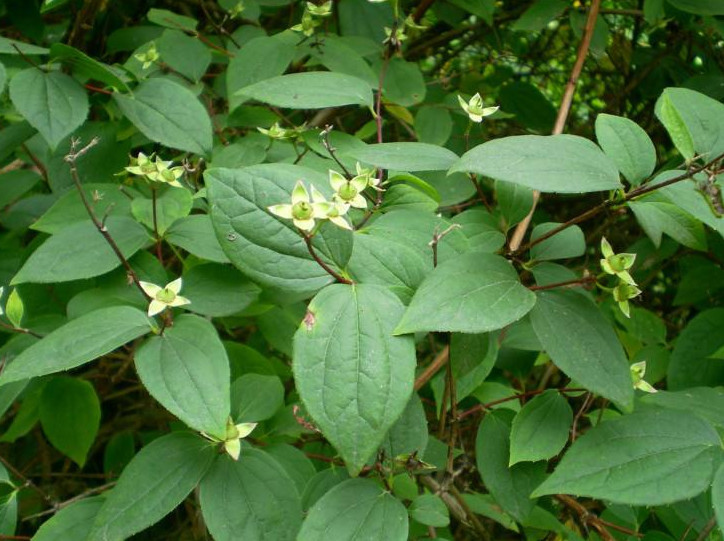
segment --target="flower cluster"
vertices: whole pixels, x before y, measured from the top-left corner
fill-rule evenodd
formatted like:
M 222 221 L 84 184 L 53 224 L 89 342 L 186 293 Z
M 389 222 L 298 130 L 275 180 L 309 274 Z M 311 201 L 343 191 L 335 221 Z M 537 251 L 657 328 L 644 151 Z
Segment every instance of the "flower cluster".
M 312 231 L 315 226 L 315 220 L 329 220 L 337 226 L 347 229 L 351 229 L 351 225 L 344 217 L 351 207 L 362 209 L 367 208 L 367 202 L 363 195 L 363 191 L 369 186 L 379 190 L 379 181 L 375 174 L 375 169 L 364 168 L 358 163 L 356 169 L 358 174 L 350 179 L 333 170 L 329 170 L 329 183 L 335 193 L 329 202 L 315 186 L 311 185 L 311 196 L 301 179 L 296 183 L 291 195 L 291 203 L 273 205 L 268 207 L 269 212 L 284 219 L 291 219 L 296 227 L 306 232 Z
M 276 121 L 270 128 L 266 129 L 257 126 L 257 130 L 261 133 L 273 139 L 282 140 L 296 138 L 298 138 L 306 128 L 306 124 L 293 128 L 284 128 Z
M 163 161 L 157 156 L 151 155 L 150 157 L 140 152 L 136 158 L 131 158 L 131 166 L 125 167 L 125 170 L 135 175 L 144 177 L 151 181 L 163 183 L 180 188 L 184 187 L 177 181 L 184 174 L 184 168 L 181 166 L 171 167 L 173 161 Z
M 467 102 L 459 95 L 457 96 L 460 105 L 472 122 L 481 123 L 484 117 L 489 116 L 498 111 L 499 106 L 485 107 L 484 106 L 483 100 L 479 93 L 477 93 Z
M 625 316 L 630 318 L 629 300 L 638 296 L 641 292 L 634 280 L 629 272 L 635 261 L 636 254 L 626 253 L 615 254 L 610 244 L 604 237 L 601 242 L 601 250 L 603 257 L 600 261 L 601 267 L 605 273 L 617 276 L 619 283 L 613 290 L 613 296 L 619 307 Z
M 305 9 L 300 23 L 291 27 L 291 30 L 303 33 L 305 36 L 309 37 L 313 35 L 315 31 L 315 28 L 321 24 L 320 18 L 324 18 L 330 16 L 332 12 L 332 0 L 328 0 L 322 4 L 318 5 L 308 1 L 306 3 Z

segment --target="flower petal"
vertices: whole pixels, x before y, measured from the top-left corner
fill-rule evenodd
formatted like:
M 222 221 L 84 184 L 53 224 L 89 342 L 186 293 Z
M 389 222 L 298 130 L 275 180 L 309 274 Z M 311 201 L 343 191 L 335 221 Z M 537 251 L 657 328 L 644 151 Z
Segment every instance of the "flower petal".
M 282 218 L 288 219 L 292 219 L 292 204 L 280 204 L 276 205 L 273 205 L 266 208 L 271 213 Z
M 241 423 L 236 425 L 236 428 L 238 432 L 238 437 L 241 439 L 246 437 L 254 430 L 258 423 Z
M 180 292 L 182 285 L 182 277 L 180 277 L 175 280 L 171 282 L 166 285 L 166 289 L 170 289 L 173 293 L 177 294 Z
M 458 101 L 462 109 L 463 109 L 467 114 L 469 110 L 468 103 L 459 95 L 457 95 Z
M 329 170 L 329 182 L 331 186 L 336 192 L 340 190 L 346 183 L 346 179 L 343 175 L 338 172 L 333 170 Z
M 312 218 L 304 220 L 293 219 L 293 222 L 296 227 L 305 231 L 311 231 L 314 227 L 316 221 Z
M 143 281 L 139 281 L 140 286 L 147 295 L 152 298 L 155 298 L 156 294 L 160 292 L 162 289 L 161 287 L 152 283 Z
M 310 200 L 309 194 L 306 188 L 301 180 L 298 180 L 292 192 L 291 197 L 292 205 L 300 202 L 309 202 Z
M 359 192 L 363 191 L 368 185 L 369 180 L 367 175 L 358 175 L 351 179 L 350 184 Z
M 322 193 L 313 185 L 311 185 L 311 197 L 313 202 L 317 203 L 322 202 L 326 202 L 326 199 Z
M 330 221 L 339 227 L 344 228 L 342 229 L 352 230 L 352 229 L 351 225 L 347 222 L 347 220 L 340 216 L 336 216 L 336 217 L 329 218 Z
M 241 443 L 239 439 L 235 439 L 231 440 L 224 441 L 224 449 L 229 456 L 236 461 L 239 458 L 241 449 Z
M 176 307 L 191 304 L 190 300 L 182 296 L 177 295 L 174 299 L 174 300 L 169 303 L 169 306 Z
M 149 305 L 148 312 L 148 317 L 152 317 L 163 311 L 168 305 L 164 303 L 153 298 Z
M 367 209 L 367 202 L 363 195 L 358 193 L 349 203 L 352 207 L 363 209 Z

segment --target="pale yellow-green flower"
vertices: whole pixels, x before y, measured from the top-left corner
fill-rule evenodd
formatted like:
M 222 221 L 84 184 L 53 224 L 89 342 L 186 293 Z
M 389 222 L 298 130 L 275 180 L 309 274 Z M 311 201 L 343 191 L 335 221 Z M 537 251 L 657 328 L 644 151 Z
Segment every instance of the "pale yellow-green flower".
M 151 65 L 159 60 L 160 56 L 156 48 L 155 43 L 151 43 L 153 44 L 143 53 L 134 54 L 134 58 L 143 63 L 142 68 L 144 70 L 148 69 Z
M 649 393 L 656 393 L 657 391 L 651 384 L 644 380 L 646 369 L 646 361 L 640 361 L 642 362 L 635 363 L 630 366 L 631 375 L 634 388 Z
M 151 299 L 148 310 L 148 315 L 152 317 L 157 314 L 170 307 L 175 307 L 190 304 L 190 300 L 179 295 L 182 285 L 182 278 L 178 278 L 162 287 L 152 283 L 141 281 L 139 282 L 143 290 Z
M 174 187 L 183 188 L 183 186 L 177 181 L 184 174 L 184 169 L 182 166 L 170 167 L 172 165 L 173 161 L 163 161 L 157 156 L 155 160 L 156 171 L 146 175 L 150 180 L 167 184 Z
M 329 204 L 329 209 L 326 218 L 339 227 L 350 230 L 352 230 L 352 228 L 348 221 L 343 217 L 347 212 L 349 208 L 349 205 L 337 200 L 331 202 L 327 202 L 323 194 L 312 185 L 311 191 L 312 193 L 312 201 L 318 203 L 325 203 Z
M 157 169 L 155 164 L 153 161 L 153 153 L 150 158 L 142 152 L 139 152 L 136 158 L 131 158 L 131 166 L 125 167 L 125 170 L 135 175 L 142 176 L 147 176 L 148 174 L 155 173 Z
M 320 21 L 317 21 L 312 14 L 305 10 L 300 23 L 291 27 L 291 30 L 302 33 L 306 36 L 309 37 L 313 35 L 315 31 L 315 28 L 321 24 Z
M 613 296 L 622 312 L 625 316 L 630 318 L 630 310 L 628 300 L 637 297 L 642 291 L 635 285 L 622 281 L 613 289 Z
M 254 430 L 258 423 L 242 423 L 234 425 L 229 419 L 229 423 L 227 426 L 227 431 L 226 438 L 223 444 L 225 452 L 236 461 L 239 458 L 241 449 L 241 439 L 245 438 Z
M 306 9 L 312 16 L 319 17 L 326 17 L 331 15 L 332 11 L 332 0 L 328 0 L 321 5 L 317 5 L 311 2 L 307 1 L 306 4 Z
M 472 121 L 478 123 L 482 122 L 483 118 L 491 115 L 498 111 L 499 107 L 498 106 L 488 107 L 484 107 L 483 100 L 479 93 L 476 93 L 467 103 L 459 94 L 457 97 L 461 107 Z
M 368 186 L 369 180 L 366 175 L 359 175 L 349 180 L 339 173 L 329 169 L 329 181 L 331 186 L 335 192 L 334 200 L 353 207 L 363 209 L 367 207 L 367 203 L 361 192 Z
M 261 133 L 273 139 L 281 140 L 288 139 L 295 136 L 297 134 L 296 130 L 292 129 L 288 129 L 281 127 L 279 123 L 275 122 L 271 127 L 267 129 L 259 127 L 256 129 Z
M 291 219 L 296 227 L 304 231 L 311 231 L 315 225 L 315 219 L 326 219 L 331 206 L 330 202 L 315 202 L 311 201 L 308 191 L 301 180 L 296 183 L 291 195 L 291 204 L 280 204 L 269 206 L 268 211 L 273 214 L 282 218 Z
M 609 242 L 603 237 L 601 241 L 601 250 L 603 257 L 600 261 L 601 268 L 608 274 L 615 275 L 625 282 L 633 286 L 637 284 L 628 272 L 635 262 L 636 254 L 626 253 L 615 254 Z

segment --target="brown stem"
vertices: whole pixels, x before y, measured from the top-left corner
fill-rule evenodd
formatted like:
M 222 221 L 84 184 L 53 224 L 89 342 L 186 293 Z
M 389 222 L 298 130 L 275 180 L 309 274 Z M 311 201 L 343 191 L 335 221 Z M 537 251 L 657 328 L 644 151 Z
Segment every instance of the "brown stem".
M 354 282 L 342 276 L 333 269 L 328 265 L 319 257 L 314 248 L 312 242 L 312 237 L 303 232 L 302 234 L 306 245 L 310 254 L 317 263 L 329 274 L 338 282 L 346 284 L 353 284 Z
M 565 495 L 555 495 L 556 499 L 577 513 L 581 523 L 591 526 L 598 531 L 604 541 L 615 541 L 615 539 L 606 528 L 610 528 L 625 534 L 639 538 L 644 537 L 641 533 L 607 521 L 600 518 L 596 515 L 592 513 L 584 506 L 572 497 Z
M 27 334 L 33 336 L 37 338 L 42 338 L 42 335 L 36 333 L 32 330 L 13 326 L 0 321 L 0 327 L 4 328 L 16 333 Z
M 97 87 L 90 84 L 85 84 L 84 87 L 89 90 L 93 92 L 99 93 L 107 95 L 113 95 L 113 92 L 108 90 Z
M 473 527 L 482 541 L 490 541 L 490 535 L 477 517 L 471 510 L 458 490 L 453 485 L 448 490 L 444 490 L 443 486 L 429 475 L 419 475 L 418 480 L 435 494 L 441 498 L 455 518 L 463 524 Z
M 49 505 L 54 505 L 55 503 L 52 498 L 25 476 L 4 457 L 0 454 L 0 461 L 12 474 L 23 482 L 24 486 L 34 491 Z
M 596 277 L 591 275 L 592 276 L 586 276 L 582 278 L 544 285 L 533 285 L 528 287 L 529 290 L 534 291 L 543 291 L 553 289 L 561 288 L 565 288 L 573 286 L 582 286 L 593 283 L 597 281 Z
M 45 182 L 48 183 L 48 175 L 47 170 L 44 164 L 39 160 L 35 154 L 30 151 L 24 142 L 21 147 L 25 153 L 29 156 L 33 163 L 39 171 Z
M 598 205 L 560 225 L 514 251 L 508 253 L 511 255 L 516 255 L 527 250 L 559 233 L 567 228 L 587 220 L 597 215 L 607 208 L 617 203 L 614 199 L 610 199 L 604 201 Z M 657 184 L 652 184 L 648 183 L 638 187 L 625 195 L 621 202 L 627 202 L 635 198 L 645 195 L 654 191 L 691 178 L 700 172 L 710 167 L 720 160 L 724 159 L 724 152 L 712 160 L 701 166 L 693 168 L 686 172 L 664 182 Z
M 336 150 L 331 144 L 329 140 L 329 135 L 334 126 L 331 125 L 326 125 L 324 129 L 320 133 L 320 137 L 323 145 L 331 157 L 337 164 L 342 170 L 344 174 L 348 180 L 354 177 L 339 159 L 336 154 Z
M 696 539 L 696 541 L 704 541 L 709 535 L 716 525 L 717 521 L 715 514 L 709 520 L 699 534 Z
M 525 398 L 541 394 L 548 389 L 539 389 L 537 390 L 533 390 L 499 399 L 483 404 L 479 404 L 463 412 L 458 416 L 458 420 L 460 420 L 471 415 L 484 410 L 489 409 L 497 405 L 513 400 Z M 560 389 L 553 389 L 560 393 L 569 393 L 586 391 L 586 389 L 580 388 L 558 388 Z
M 137 275 L 111 235 L 104 224 L 98 219 L 83 190 L 76 164 L 78 158 L 82 156 L 98 143 L 99 137 L 94 137 L 87 145 L 79 150 L 76 150 L 80 140 L 74 138 L 71 142 L 71 148 L 69 153 L 65 156 L 64 160 L 69 164 L 71 176 L 84 206 L 91 220 L 98 231 L 105 239 L 118 258 L 125 269 L 127 274 L 131 279 L 146 300 L 152 300 L 149 296 L 143 289 Z
M 599 12 L 601 0 L 593 0 L 589 9 L 588 16 L 584 29 L 582 38 L 574 65 L 565 90 L 552 133 L 554 135 L 562 133 L 569 114 L 577 83 L 581 73 L 591 42 Z M 532 208 L 522 222 L 517 225 L 509 244 L 510 251 L 515 252 L 520 246 L 529 226 L 540 195 L 539 191 L 535 190 Z
M 423 387 L 449 360 L 449 345 L 446 345 L 443 349 L 426 368 L 416 379 L 414 385 L 415 392 Z

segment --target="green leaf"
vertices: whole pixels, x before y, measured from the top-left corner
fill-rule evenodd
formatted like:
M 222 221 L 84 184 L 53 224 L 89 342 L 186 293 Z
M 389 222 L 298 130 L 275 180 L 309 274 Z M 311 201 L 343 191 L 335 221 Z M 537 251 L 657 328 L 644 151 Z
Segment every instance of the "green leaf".
M 332 35 L 326 35 L 324 39 L 317 44 L 311 43 L 308 48 L 308 53 L 321 64 L 331 71 L 350 75 L 364 80 L 374 88 L 378 86 L 378 77 L 370 67 L 361 54 L 356 51 L 342 38 Z
M 9 87 L 10 97 L 15 107 L 32 126 L 40 132 L 51 148 L 56 147 L 61 140 L 71 133 L 84 122 L 88 114 L 89 107 L 87 95 L 82 86 L 69 76 L 57 71 L 46 73 L 34 66 L 19 73 L 12 78 Z
M 83 499 L 61 509 L 49 519 L 43 523 L 33 537 L 33 541 L 57 541 L 61 539 L 87 539 L 92 527 L 95 517 L 104 503 L 104 496 L 97 496 Z
M 72 68 L 83 76 L 94 80 L 103 82 L 110 87 L 126 92 L 130 91 L 129 87 L 117 74 L 111 67 L 92 58 L 76 48 L 60 43 L 55 43 L 51 46 L 50 53 L 51 59 L 58 59 Z
M 582 193 L 617 189 L 621 188 L 618 171 L 614 163 L 591 141 L 577 136 L 568 135 L 540 136 L 525 135 L 500 138 L 481 144 L 467 152 L 451 167 L 450 172 L 462 171 L 486 176 L 499 180 L 515 183 L 544 192 L 573 193 Z
M 88 213 L 77 190 L 73 189 L 64 194 L 35 222 L 30 227 L 35 230 L 51 234 L 57 233 L 65 227 L 79 223 L 88 221 Z M 83 191 L 97 216 L 103 216 L 107 213 L 114 218 L 118 216 L 130 216 L 130 200 L 114 185 L 105 183 L 101 184 L 91 183 L 82 186 Z
M 423 331 L 439 331 L 481 333 L 502 328 L 519 319 L 529 312 L 535 303 L 535 295 L 521 284 L 513 267 L 500 256 L 481 253 L 470 253 L 442 263 L 420 285 L 402 319 L 395 330 L 395 335 Z
M 412 337 L 394 337 L 391 332 L 405 308 L 392 293 L 381 287 L 365 284 L 353 286 L 337 284 L 326 287 L 309 304 L 307 316 L 295 335 L 293 369 L 298 392 L 307 409 L 325 436 L 337 449 L 344 459 L 351 474 L 355 476 L 376 452 L 387 431 L 403 413 L 411 395 L 416 361 Z
M 4 92 L 7 81 L 7 73 L 5 68 L 3 64 L 1 62 L 0 64 L 0 95 Z
M 154 8 L 149 10 L 146 16 L 149 21 L 158 25 L 168 28 L 185 30 L 194 33 L 198 23 L 195 19 L 185 16 L 177 14 L 167 10 Z
M 667 0 L 671 5 L 685 12 L 703 15 L 724 15 L 724 1 L 720 0 Z
M 566 399 L 554 390 L 548 390 L 525 404 L 513 420 L 510 441 L 510 465 L 526 461 L 532 462 L 552 458 L 560 452 L 568 441 L 569 432 L 573 419 L 573 412 Z
M 510 430 L 513 413 L 507 410 L 501 410 L 486 414 L 478 430 L 475 446 L 477 466 L 485 485 L 500 506 L 518 521 L 523 521 L 530 513 L 535 505 L 535 500 L 531 498 L 532 489 L 538 485 L 545 475 L 545 462 L 523 463 L 510 466 Z
M 405 107 L 409 107 L 423 102 L 426 94 L 426 84 L 417 62 L 409 62 L 397 57 L 392 57 L 388 64 L 383 83 L 383 93 L 387 101 Z
M 692 160 L 695 154 L 694 141 L 687 125 L 668 95 L 664 92 L 657 102 L 655 111 L 657 116 L 668 132 L 674 144 L 684 158 L 688 161 Z
M 439 496 L 432 494 L 423 494 L 414 499 L 411 504 L 409 510 L 411 517 L 418 522 L 429 526 L 443 528 L 449 525 L 450 521 L 449 512 L 445 504 Z
M 279 76 L 285 71 L 294 58 L 295 52 L 295 47 L 290 46 L 283 40 L 276 37 L 270 37 L 262 36 L 251 40 L 243 46 L 229 63 L 226 73 L 226 87 L 229 103 L 230 112 L 246 100 L 245 96 L 236 95 L 238 91 L 255 83 Z
M 266 208 L 271 205 L 290 202 L 293 186 L 301 178 L 314 185 L 329 198 L 332 193 L 325 175 L 303 167 L 284 164 L 268 164 L 238 169 L 212 169 L 205 172 L 212 217 L 218 240 L 234 265 L 253 280 L 266 285 L 307 295 L 313 293 L 332 281 L 331 277 L 314 261 L 298 231 L 291 221 L 272 215 Z M 340 269 L 348 262 L 352 249 L 352 233 L 327 223 L 313 239 L 315 250 L 325 262 Z
M 502 87 L 499 96 L 501 109 L 506 113 L 515 115 L 517 121 L 526 127 L 539 133 L 549 134 L 553 129 L 557 114 L 556 109 L 546 96 L 537 87 L 530 83 L 521 81 L 514 81 Z M 561 2 L 565 9 L 565 3 L 558 0 L 547 0 L 533 5 L 528 11 L 534 10 L 536 6 L 542 4 L 560 7 Z M 514 25 L 514 29 L 528 13 L 528 12 Z
M 448 140 L 452 134 L 453 124 L 450 113 L 447 109 L 428 106 L 423 106 L 418 111 L 415 117 L 415 131 L 420 142 L 435 145 L 444 145 Z
M 584 233 L 578 225 L 573 225 L 536 245 L 531 248 L 530 253 L 532 259 L 539 261 L 574 258 L 584 255 L 586 248 Z M 533 230 L 531 236 L 532 242 L 562 224 L 547 222 L 536 226 Z
M 714 509 L 719 528 L 721 529 L 724 524 L 724 464 L 718 467 L 718 469 L 714 477 L 712 484 L 712 492 L 711 496 L 712 500 L 712 505 Z
M 337 541 L 359 541 L 377 539 L 388 541 L 407 541 L 409 527 L 406 509 L 402 503 L 390 494 L 385 492 L 375 483 L 366 479 L 351 479 L 337 485 L 328 492 L 311 508 L 296 541 L 320 541 L 324 539 L 333 539 Z
M 302 495 L 302 508 L 306 511 L 312 506 L 332 488 L 340 483 L 349 479 L 349 476 L 346 471 L 340 468 L 329 468 L 320 471 L 308 482 Z
M 418 395 L 413 394 L 401 416 L 389 430 L 382 445 L 386 458 L 391 459 L 416 452 L 418 456 L 423 456 L 428 443 L 428 436 L 427 421 L 422 403 Z
M 401 143 L 382 143 L 369 145 L 347 151 L 345 155 L 370 165 L 386 169 L 391 169 L 403 171 L 421 171 L 448 170 L 458 158 L 453 152 L 443 147 L 425 143 L 403 142 Z
M 117 306 L 100 309 L 81 316 L 65 324 L 28 348 L 15 358 L 5 369 L 0 377 L 0 385 L 15 381 L 71 369 L 111 352 L 122 345 L 151 331 L 152 325 L 146 314 L 135 308 L 127 306 Z
M 724 152 L 724 104 L 701 93 L 686 88 L 666 88 L 657 104 L 656 113 L 665 125 L 669 129 L 661 117 L 659 109 L 666 103 L 674 110 L 685 126 L 692 140 L 695 152 L 703 156 L 704 161 L 712 160 Z M 723 0 L 716 0 L 721 4 Z
M 620 343 L 613 329 L 596 305 L 583 296 L 575 292 L 558 292 L 542 292 L 538 294 L 538 301 L 530 316 L 534 330 L 543 347 L 554 363 L 570 377 L 588 389 L 613 401 L 629 410 L 633 403 L 633 389 L 628 360 Z
M 595 124 L 596 138 L 606 154 L 615 162 L 619 170 L 632 185 L 636 186 L 652 174 L 656 165 L 656 153 L 653 143 L 647 134 L 639 125 L 632 121 L 622 117 L 602 113 L 597 116 Z
M 513 30 L 529 32 L 537 32 L 541 30 L 551 21 L 557 18 L 563 13 L 567 6 L 566 0 L 536 0 L 512 26 Z
M 470 246 L 470 251 L 480 252 L 495 253 L 499 251 L 505 243 L 506 238 L 504 233 L 500 231 L 497 220 L 486 210 L 478 207 L 466 210 L 459 214 L 456 214 L 453 218 L 453 223 L 461 225 L 461 232 L 468 238 Z
M 179 505 L 201 480 L 212 465 L 217 453 L 210 443 L 193 434 L 186 432 L 175 432 L 158 438 L 142 449 L 124 469 L 115 487 L 109 492 L 103 505 L 97 515 L 88 541 L 105 541 L 111 539 L 125 539 L 157 522 Z
M 275 106 L 296 109 L 316 109 L 349 105 L 359 105 L 372 107 L 372 88 L 366 81 L 346 74 L 329 72 L 305 72 L 278 76 L 260 81 L 245 87 L 235 93 L 235 95 L 257 100 Z
M 49 53 L 49 49 L 18 41 L 3 37 L 0 36 L 0 54 L 19 55 L 18 48 L 22 54 L 29 55 L 45 55 Z
M 724 326 L 724 308 L 714 308 L 702 312 L 695 316 L 686 326 L 680 334 L 676 341 L 669 364 L 667 382 L 669 390 L 675 391 L 688 389 L 692 387 L 720 385 L 724 384 L 724 364 L 709 357 L 724 346 L 724 335 L 721 331 Z
M 680 391 L 659 391 L 655 393 L 647 393 L 638 401 L 637 405 L 658 407 L 679 410 L 693 413 L 709 422 L 720 431 L 724 428 L 724 389 L 720 387 L 715 388 L 707 387 L 695 387 Z
M 39 412 L 41 425 L 46 436 L 52 445 L 62 453 L 69 457 L 82 468 L 99 429 L 101 417 L 100 402 L 92 385 L 87 381 L 65 376 L 52 378 L 44 387 L 41 395 Z
M 12 280 L 10 284 L 35 283 L 53 283 L 90 278 L 104 274 L 120 266 L 121 262 L 112 248 L 90 220 L 86 220 L 64 228 L 49 238 L 33 252 Z M 106 221 L 106 228 L 127 260 L 147 243 L 148 237 L 145 229 L 131 218 L 121 217 L 109 217 Z
M 171 187 L 157 194 L 156 200 L 156 211 L 155 221 L 156 229 L 160 235 L 163 235 L 174 222 L 189 215 L 193 205 L 193 198 L 191 193 L 185 189 Z M 153 202 L 152 198 L 138 197 L 131 202 L 131 209 L 134 217 L 140 222 L 148 227 L 149 229 L 154 230 L 154 219 Z
M 502 181 L 495 181 L 495 192 L 501 214 L 505 221 L 505 225 L 507 229 L 523 220 L 528 214 L 533 207 L 533 203 L 534 199 L 532 190 L 524 186 L 513 183 Z
M 316 473 L 315 466 L 301 449 L 285 443 L 278 443 L 265 448 L 266 453 L 276 460 L 296 485 L 298 493 L 301 494 L 308 483 L 312 479 Z
M 216 541 L 233 541 L 241 539 L 252 541 L 293 541 L 301 525 L 302 513 L 300 497 L 292 481 L 278 463 L 266 453 L 259 450 L 244 448 L 237 462 L 225 456 L 219 457 L 200 484 L 200 499 L 203 516 L 210 533 Z
M 165 236 L 166 241 L 185 250 L 195 256 L 200 258 L 219 263 L 229 263 L 229 259 L 222 250 L 213 228 L 210 216 L 206 214 L 195 214 L 178 219 L 168 230 Z
M 633 212 L 639 223 L 657 248 L 661 245 L 662 235 L 665 233 L 681 244 L 693 249 L 705 251 L 707 247 L 706 234 L 701 222 L 674 204 L 656 200 L 658 196 L 654 195 L 642 199 L 628 202 L 628 206 Z
M 212 146 L 212 125 L 207 111 L 192 92 L 186 88 L 168 79 L 153 78 L 142 82 L 131 96 L 115 93 L 113 97 L 124 115 L 149 139 L 169 147 L 203 155 L 210 154 Z
M 187 308 L 191 311 L 205 316 L 218 317 L 230 316 L 241 312 L 254 302 L 259 296 L 261 289 L 255 284 L 251 282 L 237 270 L 230 266 L 210 263 L 195 266 L 183 274 L 183 295 L 192 302 Z
M 24 313 L 24 306 L 22 300 L 19 295 L 16 287 L 8 296 L 5 308 L 5 315 L 15 328 L 21 328 L 21 325 Z M 0 310 L 0 314 L 2 314 L 2 310 Z
M 533 492 L 535 496 L 550 494 L 571 494 L 631 505 L 663 505 L 693 497 L 706 490 L 721 459 L 721 441 L 716 431 L 706 422 L 687 412 L 662 409 L 626 415 L 597 425 L 577 440 L 565 455 L 553 474 Z
M 174 324 L 161 335 L 150 338 L 137 351 L 134 359 L 137 372 L 148 392 L 167 409 L 190 427 L 225 440 L 227 418 L 230 414 L 230 372 L 227 354 L 215 328 L 209 321 L 194 315 L 186 314 L 175 319 Z
M 158 50 L 162 60 L 170 67 L 193 81 L 198 82 L 207 70 L 212 58 L 209 48 L 196 38 L 188 36 L 179 30 L 166 30 L 157 41 Z
M 231 387 L 231 393 L 232 415 L 236 423 L 247 422 L 257 422 L 269 419 L 284 405 L 284 388 L 279 377 L 273 376 L 249 373 L 242 376 L 235 380 Z

